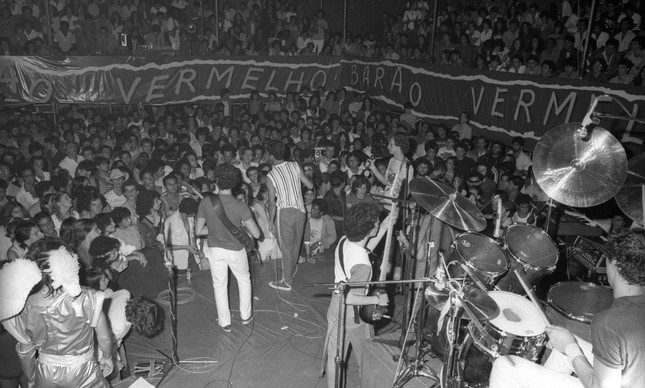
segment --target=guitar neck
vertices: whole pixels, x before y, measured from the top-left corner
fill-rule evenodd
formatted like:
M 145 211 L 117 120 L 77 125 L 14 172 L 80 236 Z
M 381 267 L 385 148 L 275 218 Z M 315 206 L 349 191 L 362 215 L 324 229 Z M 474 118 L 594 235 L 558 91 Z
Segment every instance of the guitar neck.
M 379 277 L 379 281 L 385 281 L 387 277 L 388 273 L 384 269 L 389 266 L 391 260 L 391 256 L 393 233 L 393 227 L 395 222 L 398 217 L 398 208 L 396 202 L 393 201 L 392 206 L 391 216 L 386 237 L 383 254 L 383 258 L 380 272 Z
M 393 227 L 398 217 L 398 203 L 396 199 L 399 196 L 401 187 L 404 180 L 401 177 L 401 170 L 404 169 L 407 176 L 407 167 L 405 163 L 400 167 L 396 174 L 388 195 L 395 199 L 391 201 L 390 208 L 390 217 L 384 248 L 383 258 L 380 270 L 379 281 L 385 281 L 389 273 L 383 269 L 390 267 L 393 233 Z

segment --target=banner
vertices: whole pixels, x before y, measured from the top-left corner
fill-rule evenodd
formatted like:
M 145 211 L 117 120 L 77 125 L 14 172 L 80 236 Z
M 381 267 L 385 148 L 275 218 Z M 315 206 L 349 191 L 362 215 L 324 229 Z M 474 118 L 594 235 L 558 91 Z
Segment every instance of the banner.
M 608 94 L 615 102 L 600 103 L 596 111 L 623 116 L 642 117 L 645 106 L 645 93 L 642 87 L 602 84 L 566 79 L 550 79 L 506 73 L 420 64 L 332 57 L 276 57 L 272 56 L 217 59 L 169 57 L 71 57 L 58 60 L 35 57 L 0 57 L 0 92 L 6 96 L 8 102 L 49 103 L 99 103 L 156 105 L 205 101 L 217 101 L 223 88 L 229 88 L 231 99 L 245 99 L 253 89 L 264 95 L 273 92 L 280 96 L 307 87 L 313 91 L 321 86 L 328 90 L 344 87 L 351 91 L 364 92 L 392 109 L 401 109 L 406 101 L 412 102 L 414 112 L 419 118 L 455 124 L 462 110 L 469 112 L 474 130 L 485 131 L 488 137 L 508 141 L 510 136 L 522 136 L 530 147 L 547 131 L 563 123 L 581 121 L 595 95 Z M 602 119 L 599 124 L 610 131 L 624 144 L 639 148 L 643 143 L 645 126 L 634 122 Z
M 601 102 L 595 111 L 610 114 L 645 118 L 645 88 L 641 87 L 607 84 L 601 84 L 569 79 L 549 79 L 517 74 L 440 66 L 416 66 L 388 61 L 374 62 L 359 60 L 342 60 L 339 83 L 351 90 L 364 92 L 383 103 L 402 109 L 405 102 L 410 101 L 413 106 L 413 113 L 422 118 L 456 124 L 461 111 L 470 112 L 472 126 L 486 131 L 487 136 L 507 141 L 509 136 L 521 136 L 526 139 L 528 145 L 533 145 L 544 133 L 561 124 L 582 121 L 594 97 L 606 94 L 617 102 Z M 645 125 L 629 121 L 602 119 L 599 124 L 604 128 L 611 131 L 622 142 L 637 146 L 642 145 L 645 132 Z M 621 104 L 627 109 L 627 113 L 622 109 Z
M 242 60 L 230 59 L 213 60 L 208 59 L 157 57 L 153 59 L 133 57 L 72 57 L 57 61 L 36 57 L 0 57 L 0 92 L 7 96 L 9 101 L 44 103 L 55 101 L 61 103 L 99 103 L 160 105 L 171 103 L 184 103 L 219 99 L 222 88 L 228 88 L 232 99 L 246 97 L 251 91 L 256 90 L 266 93 L 273 92 L 283 96 L 286 92 L 296 92 L 305 86 L 314 89 L 322 86 L 328 89 L 335 89 L 340 65 L 337 58 L 322 59 L 315 57 L 309 61 L 300 57 L 280 58 L 276 61 L 261 58 L 257 60 L 246 58 Z

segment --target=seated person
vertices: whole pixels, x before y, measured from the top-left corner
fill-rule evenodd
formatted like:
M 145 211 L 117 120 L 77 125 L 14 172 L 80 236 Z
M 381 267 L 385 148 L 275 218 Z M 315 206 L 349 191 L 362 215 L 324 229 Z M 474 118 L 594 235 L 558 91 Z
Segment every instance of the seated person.
M 309 252 L 306 253 L 309 257 L 322 254 L 326 251 L 336 242 L 337 236 L 334 221 L 328 214 L 328 205 L 326 201 L 322 199 L 313 199 L 310 216 L 305 227 L 305 231 L 304 236 L 305 246 L 309 245 Z
M 128 290 L 111 291 L 108 287 L 109 282 L 108 275 L 104 269 L 98 268 L 90 268 L 84 276 L 85 283 L 88 287 L 105 292 L 106 297 L 104 302 L 103 309 L 108 319 L 114 340 L 119 352 L 116 358 L 115 371 L 121 371 L 124 366 L 123 361 L 128 361 L 121 355 L 125 355 L 122 343 L 125 338 L 133 329 L 140 335 L 151 338 L 159 334 L 164 329 L 164 310 L 154 301 L 146 296 L 136 297 L 132 296 Z
M 635 229 L 617 236 L 607 244 L 604 254 L 607 265 L 607 276 L 609 283 L 613 288 L 614 300 L 612 307 L 595 315 L 591 324 L 591 344 L 574 336 L 565 328 L 549 325 L 546 330 L 549 340 L 547 347 L 554 349 L 544 366 L 537 364 L 516 356 L 502 356 L 494 362 L 490 380 L 490 388 L 539 387 L 602 387 L 645 387 L 645 324 L 645 259 L 645 229 Z

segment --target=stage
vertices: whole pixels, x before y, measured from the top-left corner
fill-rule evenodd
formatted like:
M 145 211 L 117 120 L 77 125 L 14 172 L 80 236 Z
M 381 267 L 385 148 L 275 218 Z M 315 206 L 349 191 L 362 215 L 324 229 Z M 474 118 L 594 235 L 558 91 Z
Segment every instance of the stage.
M 252 266 L 254 317 L 253 325 L 242 325 L 238 312 L 234 310 L 238 305 L 236 283 L 231 274 L 229 293 L 233 319 L 231 333 L 226 333 L 218 326 L 210 270 L 193 272 L 190 285 L 182 277 L 179 281 L 179 301 L 185 300 L 191 295 L 191 291 L 180 291 L 185 287 L 191 287 L 195 298 L 178 306 L 178 353 L 180 361 L 214 361 L 214 364 L 181 363 L 169 372 L 159 387 L 323 387 L 327 385 L 326 377 L 320 377 L 326 329 L 326 315 L 331 293 L 326 287 L 304 287 L 306 283 L 333 281 L 333 266 L 331 260 L 300 264 L 292 292 L 279 292 L 268 287 L 268 283 L 275 278 L 274 261 L 269 261 L 261 265 L 257 263 Z M 376 343 L 364 342 L 363 379 L 361 383 L 358 363 L 352 355 L 349 360 L 345 387 L 391 387 L 397 364 L 391 357 L 401 351 L 397 347 Z M 125 342 L 131 371 L 137 362 L 165 359 L 156 349 L 171 355 L 170 313 L 166 302 L 166 328 L 158 338 L 148 339 L 133 333 Z M 405 387 L 426 387 L 430 380 L 416 378 Z M 398 339 L 401 331 L 393 331 L 378 338 Z M 133 377 L 114 384 L 118 388 L 131 386 Z M 429 362 L 439 373 L 441 364 L 436 358 Z M 398 306 L 402 305 L 402 295 L 396 298 Z M 395 317 L 401 316 L 400 308 L 396 308 Z M 152 384 L 157 383 L 160 379 L 152 379 Z

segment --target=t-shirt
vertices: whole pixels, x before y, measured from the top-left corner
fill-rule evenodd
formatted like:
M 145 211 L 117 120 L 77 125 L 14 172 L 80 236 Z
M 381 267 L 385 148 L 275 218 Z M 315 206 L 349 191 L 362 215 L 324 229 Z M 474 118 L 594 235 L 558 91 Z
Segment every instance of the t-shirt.
M 371 281 L 372 273 L 372 269 L 366 249 L 350 241 L 343 237 L 336 248 L 334 273 L 336 283 L 341 281 L 354 282 Z M 354 306 L 347 305 L 345 321 L 347 328 L 354 327 L 363 323 L 362 322 L 357 324 L 354 318 Z M 348 292 L 360 295 L 366 295 L 369 288 L 353 287 Z M 339 248 L 341 247 L 341 242 L 343 250 L 344 271 L 340 264 Z M 334 292 L 330 307 L 338 304 L 335 298 L 340 297 Z
M 323 222 L 322 217 L 317 219 L 313 218 L 309 218 L 310 230 L 310 241 L 312 244 L 321 241 L 322 232 L 323 226 Z
M 591 339 L 594 357 L 610 368 L 622 370 L 622 388 L 635 387 L 645 387 L 645 324 L 645 295 L 638 296 L 622 297 L 615 300 L 611 308 L 596 314 L 591 325 Z
M 232 233 L 224 227 L 213 207 L 212 202 L 209 198 L 205 198 L 200 202 L 196 216 L 196 220 L 200 218 L 205 219 L 208 230 L 207 245 L 210 247 L 216 247 L 225 249 L 238 251 L 245 248 Z M 242 221 L 247 221 L 253 218 L 248 206 L 234 197 L 230 194 L 220 194 L 219 196 L 226 214 L 231 223 L 236 226 L 242 225 Z

